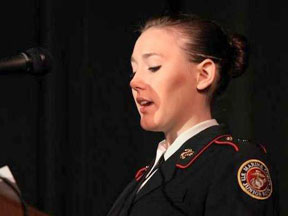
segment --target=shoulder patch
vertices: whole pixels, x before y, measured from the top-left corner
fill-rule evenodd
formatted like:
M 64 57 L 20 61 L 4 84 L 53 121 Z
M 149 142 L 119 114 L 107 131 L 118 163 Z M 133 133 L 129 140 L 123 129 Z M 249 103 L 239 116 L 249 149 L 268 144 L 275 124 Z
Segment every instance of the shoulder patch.
M 247 194 L 253 198 L 260 200 L 264 200 L 267 199 L 271 196 L 273 188 L 272 187 L 272 182 L 270 176 L 269 171 L 267 167 L 262 161 L 256 159 L 252 159 L 244 162 L 239 168 L 237 176 L 239 185 L 242 190 Z

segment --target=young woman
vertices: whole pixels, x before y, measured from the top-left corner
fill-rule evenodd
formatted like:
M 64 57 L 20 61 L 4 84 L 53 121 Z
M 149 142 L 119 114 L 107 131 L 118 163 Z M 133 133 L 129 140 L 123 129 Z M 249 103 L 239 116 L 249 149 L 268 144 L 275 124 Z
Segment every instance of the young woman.
M 224 125 L 219 125 L 217 121 L 211 117 L 211 103 L 216 96 L 224 91 L 228 84 L 230 78 L 240 76 L 247 67 L 247 43 L 243 36 L 227 33 L 216 23 L 185 14 L 173 17 L 165 16 L 149 20 L 141 30 L 141 34 L 135 45 L 131 59 L 133 71 L 133 77 L 130 84 L 135 102 L 141 118 L 140 124 L 144 130 L 155 131 L 162 131 L 165 135 L 165 139 L 159 143 L 155 159 L 151 164 L 138 171 L 135 178 L 122 193 L 109 212 L 108 216 L 141 215 L 189 215 L 193 216 L 226 215 L 278 215 L 278 204 L 277 193 L 274 189 L 276 182 L 265 149 L 261 147 L 233 137 Z

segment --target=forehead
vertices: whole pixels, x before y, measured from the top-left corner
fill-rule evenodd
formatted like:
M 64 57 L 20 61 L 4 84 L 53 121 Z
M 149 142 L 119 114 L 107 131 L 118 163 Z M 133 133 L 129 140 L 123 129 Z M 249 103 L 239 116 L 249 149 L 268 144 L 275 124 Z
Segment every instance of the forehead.
M 184 51 L 180 48 L 181 42 L 181 41 L 178 35 L 174 30 L 170 29 L 162 28 L 157 28 L 153 27 L 143 32 L 137 40 L 135 44 L 132 56 L 133 59 L 136 59 L 148 53 L 154 53 L 164 57 L 169 57 L 175 55 L 183 54 Z

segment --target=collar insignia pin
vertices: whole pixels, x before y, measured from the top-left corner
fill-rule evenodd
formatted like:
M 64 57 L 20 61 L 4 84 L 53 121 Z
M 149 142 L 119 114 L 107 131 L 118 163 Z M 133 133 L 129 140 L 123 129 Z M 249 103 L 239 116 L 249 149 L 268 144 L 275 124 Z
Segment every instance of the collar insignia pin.
M 184 152 L 181 153 L 180 158 L 182 159 L 186 159 L 184 158 L 189 157 L 193 155 L 194 153 L 195 152 L 191 149 L 185 149 Z

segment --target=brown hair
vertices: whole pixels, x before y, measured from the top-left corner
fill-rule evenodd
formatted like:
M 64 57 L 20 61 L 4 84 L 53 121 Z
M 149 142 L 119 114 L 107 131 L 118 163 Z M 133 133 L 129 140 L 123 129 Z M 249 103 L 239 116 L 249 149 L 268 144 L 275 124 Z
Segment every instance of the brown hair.
M 186 41 L 183 48 L 188 55 L 190 61 L 197 63 L 201 63 L 204 59 L 209 58 L 215 62 L 218 65 L 220 78 L 214 92 L 214 96 L 218 95 L 226 89 L 231 78 L 240 76 L 245 70 L 248 64 L 248 46 L 246 38 L 244 36 L 237 34 L 229 34 L 218 24 L 212 21 L 206 20 L 194 15 L 180 14 L 172 16 L 163 16 L 150 19 L 145 24 L 140 30 L 141 33 L 152 27 L 168 27 L 175 29 L 185 37 Z

